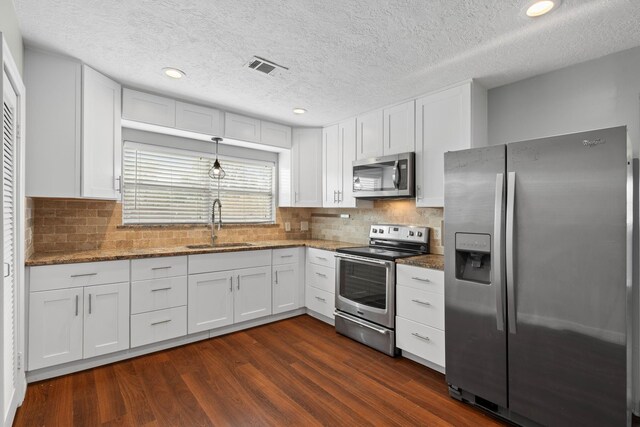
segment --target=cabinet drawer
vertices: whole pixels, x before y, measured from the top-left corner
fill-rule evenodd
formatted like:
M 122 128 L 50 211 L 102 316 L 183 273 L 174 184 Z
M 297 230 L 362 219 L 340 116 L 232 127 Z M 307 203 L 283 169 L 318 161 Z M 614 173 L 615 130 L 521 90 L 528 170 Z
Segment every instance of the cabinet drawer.
M 135 314 L 185 305 L 187 304 L 187 275 L 178 277 L 159 279 L 132 282 L 131 287 L 131 313 Z
M 418 289 L 400 285 L 396 285 L 396 292 L 397 315 L 410 320 L 428 325 L 435 328 L 444 330 L 444 294 L 440 294 L 432 292 L 424 291 Z
M 313 264 L 307 264 L 306 273 L 306 278 L 305 283 L 316 288 L 335 295 L 335 270 L 327 267 Z
M 30 267 L 30 292 L 67 288 L 71 288 L 113 283 L 125 282 L 129 282 L 129 266 L 130 262 L 126 260 L 111 261 L 87 263 L 65 264 Z
M 187 256 L 179 256 L 175 257 L 165 257 L 131 260 L 131 280 L 134 281 L 157 279 L 169 277 L 182 276 L 187 275 Z
M 186 335 L 187 331 L 187 306 L 182 306 L 173 308 L 134 315 L 131 316 L 131 348 L 136 347 L 161 341 Z
M 282 249 L 277 249 L 273 250 L 273 259 L 272 264 L 275 265 L 289 264 L 293 263 L 297 263 L 299 259 L 299 252 L 300 248 L 286 248 Z
M 428 269 L 406 265 L 400 264 L 397 267 L 397 284 L 411 287 L 426 291 L 444 294 L 444 271 Z
M 335 298 L 333 294 L 324 291 L 307 285 L 305 295 L 306 307 L 310 310 L 323 315 L 332 319 L 334 318 L 335 302 Z
M 329 267 L 335 270 L 335 252 L 328 251 L 312 248 L 307 248 L 307 261 L 313 264 Z
M 445 336 L 443 331 L 426 326 L 400 317 L 396 317 L 396 343 L 397 347 L 431 362 L 443 367 L 445 366 Z
M 263 266 L 271 265 L 271 250 L 259 250 L 255 251 L 243 251 L 235 252 L 189 255 L 188 260 L 188 264 L 189 274 L 195 274 L 222 271 Z

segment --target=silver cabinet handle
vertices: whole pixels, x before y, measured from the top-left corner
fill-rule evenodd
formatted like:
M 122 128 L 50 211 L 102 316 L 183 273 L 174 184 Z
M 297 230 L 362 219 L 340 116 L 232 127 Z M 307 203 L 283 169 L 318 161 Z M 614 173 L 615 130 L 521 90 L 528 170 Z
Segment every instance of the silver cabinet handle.
M 412 299 L 413 302 L 423 305 L 427 306 L 431 306 L 432 304 L 428 302 L 415 299 Z
M 338 311 L 334 311 L 334 316 L 336 316 L 352 322 L 357 324 L 380 333 L 381 334 L 387 334 L 388 330 L 380 328 L 378 328 L 374 326 L 364 322 L 353 316 L 348 315 Z
M 237 278 L 237 290 L 240 290 L 240 275 L 238 275 Z
M 320 260 L 327 261 L 328 259 L 324 257 L 317 256 L 316 258 Z
M 173 267 L 171 266 L 165 266 L 161 267 L 154 267 L 150 269 L 152 270 L 157 270 L 170 269 Z
M 275 284 L 278 284 L 278 272 L 276 269 L 275 274 Z
M 92 312 L 92 294 L 89 293 L 89 302 L 88 313 L 91 314 Z
M 425 278 L 417 277 L 412 277 L 413 280 L 416 280 L 421 281 L 427 283 L 431 283 L 431 280 Z
M 81 277 L 94 276 L 95 276 L 99 273 L 87 273 L 85 274 L 77 274 L 69 276 L 72 278 Z
M 315 296 L 315 298 L 323 302 L 326 302 L 326 299 L 324 298 L 320 298 L 322 297 Z
M 428 342 L 431 341 L 429 337 L 425 336 L 422 335 L 414 332 L 414 333 L 410 334 L 418 338 Z
M 173 288 L 171 287 L 165 287 L 163 288 L 151 289 L 151 292 L 155 292 L 160 291 L 169 290 Z
M 77 317 L 79 313 L 79 297 L 76 293 L 75 300 L 75 316 Z
M 337 192 L 334 190 L 333 193 L 334 198 L 333 196 L 333 202 L 336 203 Z
M 231 276 L 229 277 L 230 281 L 230 292 L 233 292 L 233 276 Z
M 492 283 L 495 289 L 496 309 L 496 315 L 497 331 L 504 331 L 503 284 L 502 272 L 503 242 L 502 231 L 504 224 L 504 175 L 499 172 L 496 176 L 494 215 L 493 257 L 492 255 Z
M 509 332 L 516 335 L 516 316 L 515 303 L 514 262 L 514 234 L 515 194 L 516 176 L 515 172 L 509 172 L 507 186 L 507 204 L 506 227 L 506 270 L 507 292 L 507 310 L 509 326 Z
M 151 326 L 158 325 L 158 324 L 162 324 L 166 323 L 171 322 L 172 319 L 168 319 L 164 320 L 151 323 Z
M 319 277 L 327 278 L 327 275 L 322 273 L 316 272 L 316 275 L 321 276 Z
M 291 254 L 287 255 L 280 255 L 280 258 L 290 258 L 294 256 Z

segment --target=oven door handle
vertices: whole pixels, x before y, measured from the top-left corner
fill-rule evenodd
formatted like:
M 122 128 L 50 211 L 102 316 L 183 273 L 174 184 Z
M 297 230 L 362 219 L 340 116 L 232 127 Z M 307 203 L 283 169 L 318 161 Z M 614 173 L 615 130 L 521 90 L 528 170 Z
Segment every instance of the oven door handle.
M 381 334 L 388 334 L 389 330 L 382 328 L 378 328 L 368 323 L 364 322 L 353 316 L 348 315 L 343 313 L 336 310 L 334 312 L 334 316 L 340 317 L 346 320 L 350 321 L 359 325 L 375 331 Z
M 338 253 L 334 256 L 337 258 L 371 265 L 372 264 L 382 265 L 386 266 L 394 264 L 394 261 L 381 260 L 372 258 L 358 256 Z

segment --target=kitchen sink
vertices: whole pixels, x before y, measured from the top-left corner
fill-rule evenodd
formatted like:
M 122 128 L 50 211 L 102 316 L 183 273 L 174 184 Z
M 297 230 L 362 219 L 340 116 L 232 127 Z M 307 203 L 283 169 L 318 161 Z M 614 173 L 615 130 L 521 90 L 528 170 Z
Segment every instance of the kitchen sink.
M 207 244 L 187 245 L 186 247 L 189 249 L 206 249 L 210 248 L 213 249 L 217 248 L 236 247 L 242 247 L 253 246 L 253 244 L 244 242 L 233 242 L 229 243 Z

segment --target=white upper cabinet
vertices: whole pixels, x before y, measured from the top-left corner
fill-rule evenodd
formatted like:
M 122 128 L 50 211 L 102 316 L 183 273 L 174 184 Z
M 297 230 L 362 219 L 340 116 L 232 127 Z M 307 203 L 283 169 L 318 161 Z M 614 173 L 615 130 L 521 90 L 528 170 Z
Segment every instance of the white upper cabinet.
M 119 199 L 119 182 L 121 158 L 121 110 L 120 85 L 73 59 L 28 49 L 25 54 L 25 77 L 27 88 L 27 109 L 26 180 L 26 195 L 30 197 L 49 197 Z
M 440 91 L 421 98 L 416 101 L 416 207 L 444 207 L 444 152 L 471 148 L 486 145 L 487 141 L 487 95 L 486 90 L 476 83 L 471 81 L 461 85 Z
M 293 199 L 291 205 L 297 207 L 322 207 L 322 129 L 316 128 L 298 128 L 293 129 L 292 140 L 292 150 L 291 155 L 292 171 L 291 175 Z
M 81 196 L 86 198 L 109 199 L 120 199 L 121 161 L 121 89 L 120 85 L 84 64 L 83 69 L 82 114 L 82 157 Z
M 383 155 L 383 110 L 379 109 L 371 112 L 360 115 L 356 118 L 357 128 L 357 159 L 364 159 Z
M 236 114 L 230 113 L 225 113 L 225 129 L 224 136 L 227 138 L 237 139 L 243 141 L 261 143 L 261 121 L 257 119 Z
M 283 148 L 291 148 L 292 140 L 292 131 L 291 127 L 271 122 L 261 121 L 261 143 L 267 145 Z
M 81 126 L 82 66 L 80 62 L 67 58 L 29 49 L 25 49 L 24 68 L 26 90 L 27 139 L 25 148 L 26 152 L 26 197 L 60 197 L 72 198 L 80 196 L 81 138 Z
M 323 207 L 334 207 L 339 206 L 338 192 L 342 189 L 342 164 L 341 142 L 339 139 L 339 125 L 334 125 L 323 129 L 323 155 L 322 159 L 323 167 Z
M 175 106 L 175 127 L 179 129 L 206 134 L 213 136 L 222 136 L 224 123 L 223 120 L 223 115 L 219 110 L 187 103 L 176 101 Z
M 384 109 L 383 115 L 384 117 L 384 140 L 383 155 L 389 155 L 415 151 L 415 101 L 413 100 L 408 102 Z
M 171 127 L 176 127 L 176 101 L 172 99 L 124 88 L 123 94 L 122 118 L 129 120 L 162 126 Z

